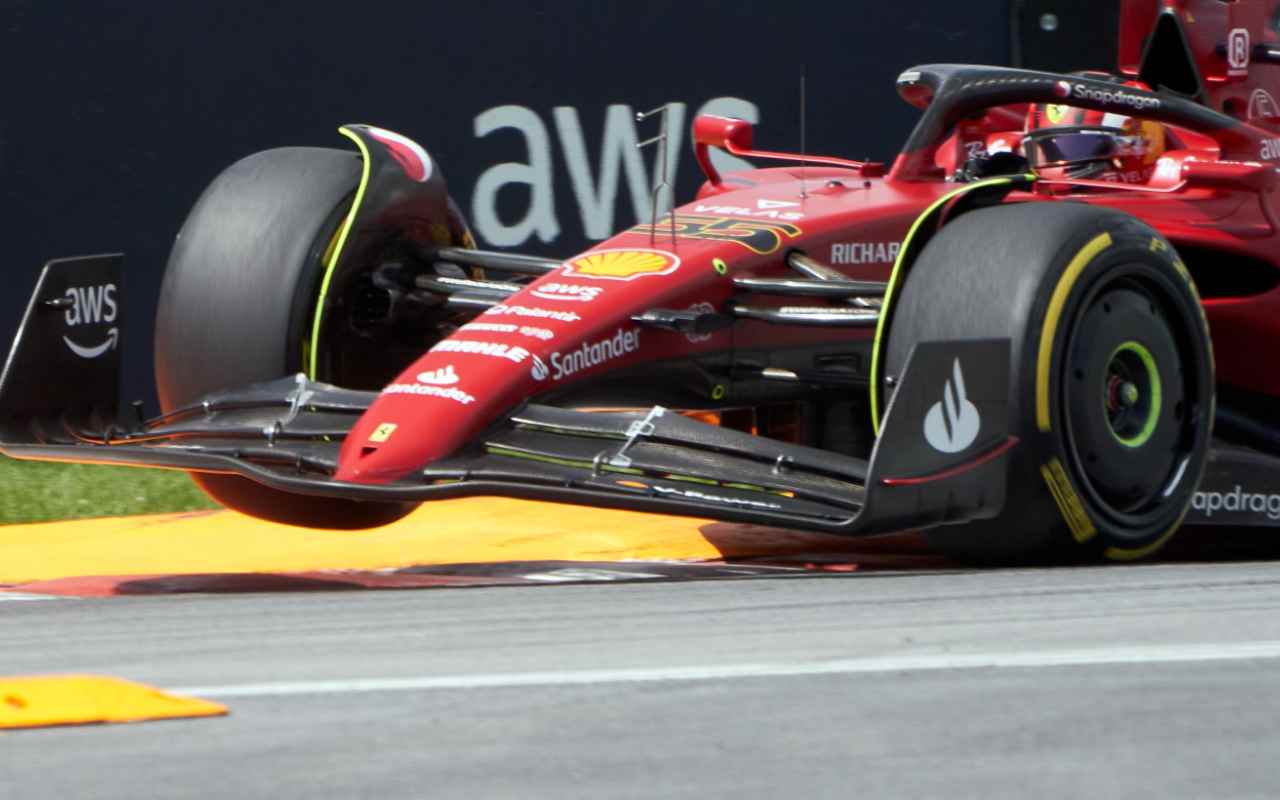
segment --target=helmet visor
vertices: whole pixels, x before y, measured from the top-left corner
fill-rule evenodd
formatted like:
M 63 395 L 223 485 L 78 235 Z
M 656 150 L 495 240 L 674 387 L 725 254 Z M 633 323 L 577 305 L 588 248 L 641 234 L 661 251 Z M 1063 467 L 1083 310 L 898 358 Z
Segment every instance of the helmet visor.
M 1119 141 L 1115 131 L 1096 129 L 1061 132 L 1032 133 L 1024 141 L 1028 160 L 1035 166 L 1051 166 L 1068 165 L 1108 159 L 1121 154 Z

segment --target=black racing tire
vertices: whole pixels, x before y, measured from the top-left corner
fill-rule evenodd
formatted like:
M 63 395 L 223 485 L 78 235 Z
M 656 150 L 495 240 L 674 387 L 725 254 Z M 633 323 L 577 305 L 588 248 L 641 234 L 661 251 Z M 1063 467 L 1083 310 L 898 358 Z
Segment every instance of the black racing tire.
M 363 165 L 359 153 L 319 148 L 281 148 L 249 155 L 222 172 L 203 193 L 188 216 L 171 251 L 161 289 L 155 329 L 155 364 L 157 387 L 162 410 L 168 412 L 212 391 L 304 372 L 303 349 L 323 274 L 323 258 L 354 198 Z M 353 501 L 297 495 L 276 490 L 241 477 L 193 472 L 191 477 L 213 500 L 254 517 L 301 526 L 351 529 L 372 527 L 392 522 L 412 510 L 414 504 Z
M 1143 222 L 1119 211 L 1071 202 L 1035 202 L 971 211 L 948 224 L 929 242 L 906 276 L 886 346 L 886 376 L 900 376 L 913 345 L 932 340 L 1007 338 L 1011 341 L 1010 433 L 1021 440 L 1013 452 L 1005 510 L 994 519 L 934 528 L 926 534 L 933 547 L 956 559 L 979 564 L 1049 563 L 1140 559 L 1158 550 L 1177 530 L 1191 503 L 1207 461 L 1214 410 L 1214 374 L 1208 327 L 1192 279 L 1170 243 Z

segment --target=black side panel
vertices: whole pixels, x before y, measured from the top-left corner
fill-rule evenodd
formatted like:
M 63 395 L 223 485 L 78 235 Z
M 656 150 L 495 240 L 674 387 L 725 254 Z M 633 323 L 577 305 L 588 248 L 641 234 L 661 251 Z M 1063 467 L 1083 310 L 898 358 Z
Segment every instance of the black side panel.
M 1252 526 L 1280 527 L 1280 459 L 1256 451 L 1220 445 L 1211 451 L 1205 474 L 1193 498 L 1192 507 L 1183 525 Z
M 1203 99 L 1204 85 L 1177 14 L 1166 10 L 1160 17 L 1144 51 L 1139 76 L 1142 81 L 1156 90 L 1170 90 L 1189 97 Z
M 0 428 L 5 440 L 26 438 L 29 434 L 10 435 L 11 430 L 26 430 L 34 418 L 53 419 L 62 416 L 85 423 L 92 418 L 112 423 L 117 415 L 117 387 L 120 358 L 119 331 L 123 321 L 122 298 L 119 291 L 123 255 L 111 254 L 48 261 L 41 273 L 0 378 Z
M 909 354 L 901 382 L 891 396 L 883 430 L 873 452 L 867 486 L 867 506 L 858 522 L 864 531 L 899 530 L 903 528 L 992 517 L 1004 509 L 1009 452 L 1018 444 L 1009 421 L 1010 342 L 1006 338 L 921 342 Z

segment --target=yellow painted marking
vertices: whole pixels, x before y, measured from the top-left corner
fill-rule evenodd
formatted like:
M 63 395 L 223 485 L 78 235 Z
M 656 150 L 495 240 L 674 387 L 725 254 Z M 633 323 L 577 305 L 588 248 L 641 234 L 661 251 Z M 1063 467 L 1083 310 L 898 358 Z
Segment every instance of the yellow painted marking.
M 1041 334 L 1037 364 L 1036 393 L 1036 417 L 1038 429 L 1043 432 L 1051 431 L 1050 408 L 1050 382 L 1053 346 L 1061 315 L 1070 292 L 1080 275 L 1099 253 L 1112 245 L 1112 239 L 1108 233 L 1103 233 L 1088 243 L 1069 263 L 1053 292 Z
M 94 575 L 219 574 L 332 570 L 371 570 L 435 564 L 552 560 L 606 561 L 619 560 L 697 560 L 820 552 L 857 552 L 867 544 L 858 539 L 675 516 L 491 497 L 427 502 L 405 518 L 387 526 L 363 531 L 329 531 L 288 526 L 221 511 L 0 526 L 0 584 L 20 584 L 41 580 Z
M 398 427 L 395 423 L 382 423 L 375 429 L 369 437 L 368 441 L 376 443 L 386 443 Z
M 199 699 L 169 694 L 152 687 L 112 677 L 88 675 L 36 676 L 0 677 L 0 729 L 31 728 L 65 725 L 130 722 L 159 719 L 226 715 L 227 710 L 223 705 Z
M 1072 485 L 1061 462 L 1055 456 L 1046 464 L 1041 466 L 1040 471 L 1063 517 L 1077 542 L 1084 543 L 1093 538 L 1098 532 L 1090 519 Z

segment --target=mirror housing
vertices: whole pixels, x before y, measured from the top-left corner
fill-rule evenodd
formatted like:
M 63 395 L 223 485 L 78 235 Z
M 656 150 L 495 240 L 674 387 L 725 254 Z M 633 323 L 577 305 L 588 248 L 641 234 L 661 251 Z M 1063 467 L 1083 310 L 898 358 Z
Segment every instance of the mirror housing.
M 721 185 L 721 177 L 710 160 L 708 148 L 715 147 L 729 152 L 740 151 L 750 151 L 753 144 L 753 127 L 751 123 L 740 119 L 711 115 L 698 115 L 693 122 L 693 136 L 695 148 L 695 156 L 701 169 L 713 185 Z
M 693 137 L 696 145 L 714 147 L 731 152 L 735 149 L 747 151 L 753 148 L 753 125 L 749 121 L 734 118 L 711 115 L 700 115 L 695 118 L 693 125 Z

